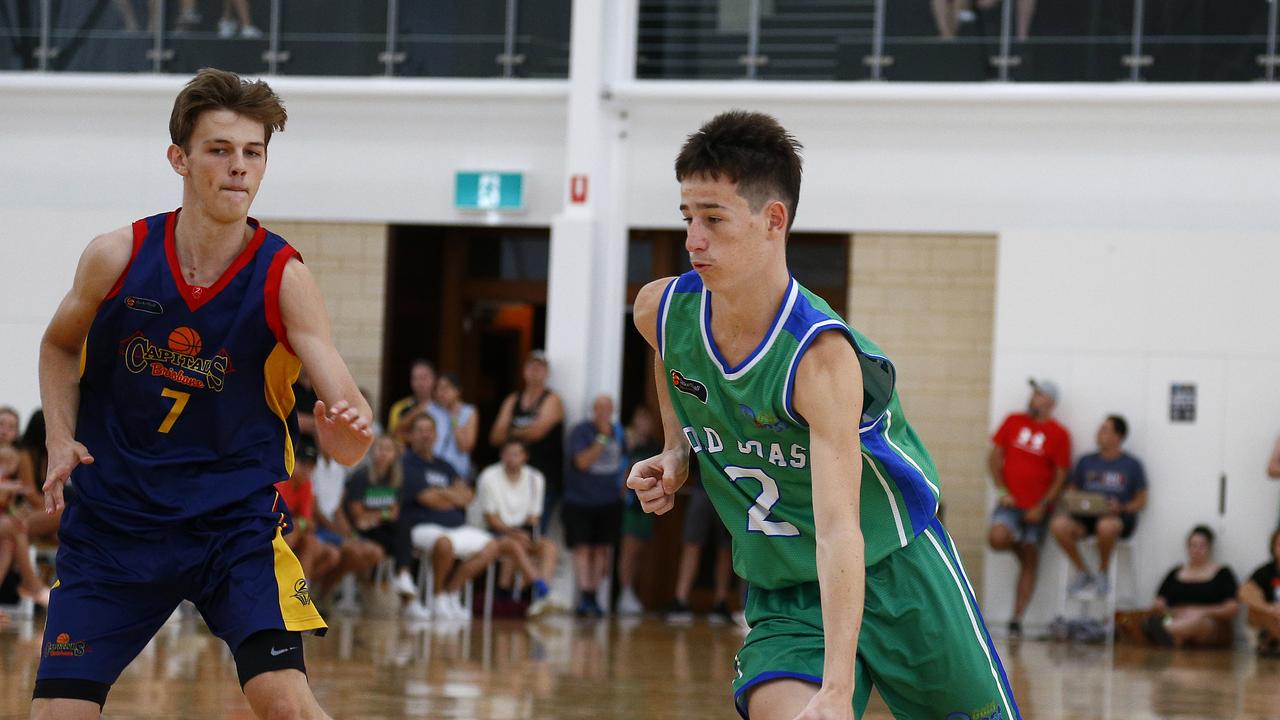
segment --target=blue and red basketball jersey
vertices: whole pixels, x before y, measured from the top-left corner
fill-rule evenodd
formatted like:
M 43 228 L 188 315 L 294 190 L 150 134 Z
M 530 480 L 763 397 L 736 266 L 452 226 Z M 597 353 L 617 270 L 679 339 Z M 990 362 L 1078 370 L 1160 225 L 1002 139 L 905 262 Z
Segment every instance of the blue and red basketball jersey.
M 76 469 L 71 477 L 78 496 L 102 520 L 126 528 L 189 520 L 220 509 L 290 476 L 293 468 L 293 440 L 298 433 L 292 388 L 302 364 L 289 345 L 279 311 L 279 292 L 284 265 L 298 253 L 284 240 L 249 218 L 253 239 L 214 285 L 207 288 L 190 287 L 183 278 L 175 247 L 174 230 L 179 210 L 135 221 L 133 254 L 128 266 L 101 305 L 84 344 L 76 436 L 96 461 Z

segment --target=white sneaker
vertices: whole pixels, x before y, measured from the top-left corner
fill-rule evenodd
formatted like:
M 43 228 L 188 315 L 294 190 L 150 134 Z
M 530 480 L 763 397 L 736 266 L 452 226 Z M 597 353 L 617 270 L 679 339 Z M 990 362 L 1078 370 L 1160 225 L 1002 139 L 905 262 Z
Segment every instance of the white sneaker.
M 227 18 L 219 19 L 218 26 L 218 37 L 224 39 L 229 39 L 235 36 L 238 25 L 235 21 Z
M 416 596 L 418 592 L 417 586 L 407 571 L 401 571 L 395 578 L 393 582 L 393 588 L 397 593 L 407 596 Z
M 259 39 L 263 37 L 263 31 L 252 25 L 247 25 L 240 28 L 239 37 L 243 39 Z
M 533 601 L 529 606 L 526 612 L 526 616 L 530 618 L 535 618 L 553 609 L 550 600 L 549 594 L 541 597 Z
M 645 610 L 632 589 L 628 587 L 622 589 L 617 602 L 617 614 L 623 616 L 632 616 L 644 614 Z
M 430 621 L 433 617 L 433 613 L 420 602 L 416 600 L 405 605 L 401 612 L 401 618 L 407 621 L 414 622 L 421 622 Z
M 451 608 L 454 612 L 454 618 L 463 621 L 469 621 L 473 618 L 471 612 L 462 604 L 459 593 L 450 593 L 448 596 L 448 601 Z

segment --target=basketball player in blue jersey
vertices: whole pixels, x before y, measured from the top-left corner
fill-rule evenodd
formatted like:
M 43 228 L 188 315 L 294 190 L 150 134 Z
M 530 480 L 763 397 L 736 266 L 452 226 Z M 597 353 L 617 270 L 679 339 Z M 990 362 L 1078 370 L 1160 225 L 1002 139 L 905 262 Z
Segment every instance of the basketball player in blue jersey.
M 247 701 L 259 718 L 325 718 L 307 683 L 300 633 L 325 630 L 298 562 L 282 538 L 292 523 L 272 485 L 292 474 L 298 429 L 292 384 L 305 363 L 319 398 L 314 408 L 319 441 L 340 464 L 357 463 L 371 443 L 370 410 L 334 346 L 318 286 L 291 246 L 247 215 L 265 172 L 269 139 L 287 120 L 279 99 L 264 82 L 247 83 L 232 73 L 203 69 L 178 95 L 171 115 L 168 160 L 183 180 L 183 206 L 94 238 L 81 257 L 72 287 L 56 311 L 40 345 L 40 385 L 47 426 L 46 511 L 65 509 L 59 532 L 61 542 L 33 698 L 32 717 L 63 720 L 99 717 L 110 687 L 184 598 L 196 604 L 211 631 L 230 646 Z
M 687 475 L 691 449 L 696 456 L 705 490 L 733 538 L 733 567 L 749 584 L 745 613 L 750 630 L 737 656 L 733 686 L 736 709 L 751 720 L 845 720 L 862 716 L 874 685 L 896 717 L 959 720 L 1016 720 L 1020 715 L 951 540 L 937 518 L 940 479 L 931 457 L 907 420 L 897 393 L 895 368 L 880 348 L 792 278 L 786 264 L 786 243 L 798 202 L 801 177 L 800 145 L 772 116 L 736 111 L 717 116 L 688 138 L 675 163 L 692 272 L 648 284 L 634 301 L 636 327 L 658 353 L 655 370 L 665 433 L 664 452 L 635 465 L 627 481 L 647 512 L 666 513 Z

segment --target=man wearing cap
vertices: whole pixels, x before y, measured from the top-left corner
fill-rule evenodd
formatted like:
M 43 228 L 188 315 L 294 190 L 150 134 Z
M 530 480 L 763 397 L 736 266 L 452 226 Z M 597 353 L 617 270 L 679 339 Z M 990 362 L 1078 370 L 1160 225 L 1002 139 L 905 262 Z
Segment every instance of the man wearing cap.
M 1020 563 L 1013 615 L 1009 623 L 1010 637 L 1021 636 L 1021 620 L 1034 592 L 1040 547 L 1045 537 L 1049 510 L 1065 483 L 1071 463 L 1071 440 L 1069 432 L 1051 416 L 1060 395 L 1056 384 L 1046 379 L 1030 379 L 1032 392 L 1027 411 L 1009 414 L 993 436 L 989 465 L 998 498 L 987 540 L 994 551 L 1012 551 Z

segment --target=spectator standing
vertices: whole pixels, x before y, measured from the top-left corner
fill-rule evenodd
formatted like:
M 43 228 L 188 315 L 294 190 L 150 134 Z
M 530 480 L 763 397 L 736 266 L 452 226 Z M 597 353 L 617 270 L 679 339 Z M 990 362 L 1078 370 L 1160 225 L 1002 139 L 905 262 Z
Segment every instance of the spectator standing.
M 607 604 L 607 592 L 603 603 L 598 596 L 600 587 L 607 576 L 622 517 L 621 493 L 628 464 L 624 430 L 613 418 L 614 404 L 608 395 L 599 395 L 593 401 L 591 419 L 579 423 L 571 432 L 569 446 L 572 464 L 566 477 L 563 513 L 567 544 L 573 555 L 577 585 L 581 597 L 576 608 L 577 615 L 601 617 Z
M 622 538 L 620 546 L 618 568 L 620 594 L 617 603 L 617 612 L 621 615 L 636 615 L 644 613 L 644 609 L 634 590 L 640 554 L 653 532 L 653 515 L 643 512 L 636 495 L 623 488 L 623 508 Z M 653 411 L 647 406 L 639 405 L 633 412 L 631 423 L 626 429 L 626 444 L 632 457 L 650 457 L 661 453 L 662 445 Z
M 430 557 L 433 569 L 434 603 L 429 613 L 438 619 L 469 620 L 470 616 L 462 606 L 460 596 L 462 587 L 480 573 L 497 557 L 499 546 L 486 531 L 465 524 L 467 507 L 474 498 L 473 490 L 450 465 L 435 455 L 436 425 L 431 413 L 423 413 L 414 418 L 410 427 L 410 444 L 403 457 L 403 483 L 400 494 L 400 531 L 407 534 L 412 546 Z M 397 575 L 397 590 L 416 589 L 406 570 Z M 410 605 L 409 616 L 425 616 L 416 605 Z M 409 558 L 397 558 L 397 566 L 407 567 Z
M 444 434 L 438 453 L 442 459 L 451 464 L 462 477 L 469 479 L 473 477 L 473 472 L 471 455 L 476 444 L 478 432 L 478 415 L 474 405 L 463 402 L 460 382 L 456 375 L 445 373 L 437 379 L 434 395 L 437 405 L 443 409 L 448 422 L 448 432 Z
M 999 497 L 990 524 L 988 542 L 994 551 L 1012 551 L 1019 564 L 1014 609 L 1008 628 L 1011 637 L 1021 637 L 1021 620 L 1034 592 L 1041 544 L 1044 540 L 1049 510 L 1066 480 L 1071 463 L 1071 440 L 1068 431 L 1052 417 L 1059 395 L 1057 385 L 1050 381 L 1032 379 L 1030 383 L 1033 390 L 1026 413 L 1010 413 L 992 438 L 993 445 L 989 457 L 989 468 Z
M 1212 555 L 1214 532 L 1201 524 L 1192 530 L 1186 541 L 1187 562 L 1170 571 L 1159 588 L 1154 607 L 1156 614 L 1148 619 L 1144 628 L 1151 639 L 1159 644 L 1178 647 L 1228 647 L 1233 641 L 1233 626 L 1238 607 L 1237 599 L 1238 585 L 1231 568 L 1214 562 Z
M 531 616 L 539 615 L 549 607 L 549 588 L 546 581 L 554 575 L 558 550 L 552 541 L 539 535 L 538 527 L 545 497 L 545 479 L 541 472 L 527 464 L 528 454 L 521 442 L 509 439 L 502 447 L 500 461 L 484 469 L 478 478 L 476 506 L 487 530 L 499 538 L 502 554 L 510 558 L 526 579 L 531 581 L 533 601 L 527 613 Z M 513 583 L 511 568 L 506 566 L 499 585 L 509 589 Z
M 511 394 L 504 400 L 490 433 L 490 444 L 499 449 L 509 439 L 518 440 L 525 444 L 529 454 L 529 463 L 543 474 L 547 483 L 546 497 L 540 530 L 545 533 L 551 516 L 562 492 L 562 477 L 565 470 L 563 426 L 564 412 L 562 400 L 557 393 L 547 387 L 549 368 L 546 354 L 536 349 L 526 361 L 523 370 L 524 388 Z
M 413 411 L 424 411 L 431 415 L 436 425 L 438 442 L 442 442 L 442 434 L 448 426 L 448 418 L 446 412 L 436 403 L 434 396 L 436 377 L 435 367 L 430 361 L 420 358 L 413 361 L 410 371 L 410 380 L 411 394 L 393 404 L 388 414 L 387 432 L 396 433 L 400 440 L 407 443 L 409 426 L 407 423 L 401 429 L 401 422 L 412 420 Z M 436 454 L 441 445 L 437 445 Z
M 1051 529 L 1056 539 L 1076 569 L 1077 574 L 1068 587 L 1069 595 L 1080 596 L 1092 593 L 1104 598 L 1109 591 L 1108 570 L 1117 540 L 1130 538 L 1136 527 L 1137 515 L 1146 505 L 1148 497 L 1147 482 L 1143 465 L 1138 459 L 1124 452 L 1122 445 L 1128 433 L 1128 424 L 1120 415 L 1109 415 L 1102 423 L 1097 432 L 1098 452 L 1083 456 L 1077 463 L 1070 480 L 1071 487 L 1077 491 L 1105 496 L 1107 504 L 1100 514 L 1060 514 L 1052 520 Z M 1095 534 L 1098 542 L 1099 569 L 1096 574 L 1090 572 L 1079 551 L 1079 541 Z
M 1260 655 L 1273 657 L 1280 656 L 1280 528 L 1271 533 L 1269 541 L 1270 560 L 1258 568 L 1239 589 L 1238 598 L 1248 609 L 1248 624 L 1259 632 L 1257 650 Z

